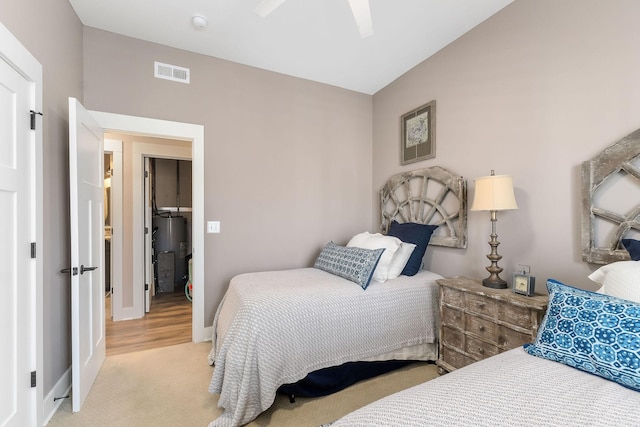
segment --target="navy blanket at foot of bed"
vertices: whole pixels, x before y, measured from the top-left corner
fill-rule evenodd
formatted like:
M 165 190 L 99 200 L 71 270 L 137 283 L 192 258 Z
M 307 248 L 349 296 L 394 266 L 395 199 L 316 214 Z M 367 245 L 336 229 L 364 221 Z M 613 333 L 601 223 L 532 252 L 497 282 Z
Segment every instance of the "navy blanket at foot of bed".
M 303 379 L 295 383 L 282 385 L 277 392 L 290 396 L 291 398 L 298 397 L 317 397 L 332 394 L 341 390 L 362 380 L 374 377 L 403 367 L 414 361 L 396 360 L 390 361 L 358 362 L 349 362 L 339 366 L 326 368 L 310 373 Z

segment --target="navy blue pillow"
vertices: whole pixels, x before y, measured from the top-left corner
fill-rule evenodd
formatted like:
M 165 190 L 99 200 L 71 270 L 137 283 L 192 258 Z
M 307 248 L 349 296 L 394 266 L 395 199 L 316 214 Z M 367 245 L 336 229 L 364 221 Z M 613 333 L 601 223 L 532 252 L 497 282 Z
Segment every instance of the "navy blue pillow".
M 621 241 L 624 246 L 628 252 L 632 260 L 636 261 L 640 261 L 640 242 L 639 240 L 629 239 L 622 239 Z
M 421 269 L 422 261 L 433 231 L 439 226 L 435 225 L 429 225 L 414 223 L 399 223 L 392 220 L 388 233 L 389 236 L 397 237 L 404 242 L 415 244 L 416 246 L 401 274 L 408 276 L 413 276 Z

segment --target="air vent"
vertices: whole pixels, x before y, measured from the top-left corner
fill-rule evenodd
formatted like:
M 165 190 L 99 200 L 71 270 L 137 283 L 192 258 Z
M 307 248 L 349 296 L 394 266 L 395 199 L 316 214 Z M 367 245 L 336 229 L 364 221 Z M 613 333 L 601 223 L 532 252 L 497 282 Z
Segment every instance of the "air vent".
M 157 78 L 165 79 L 190 84 L 190 70 L 187 68 L 177 66 L 158 62 L 154 62 L 154 67 L 155 71 L 154 76 Z

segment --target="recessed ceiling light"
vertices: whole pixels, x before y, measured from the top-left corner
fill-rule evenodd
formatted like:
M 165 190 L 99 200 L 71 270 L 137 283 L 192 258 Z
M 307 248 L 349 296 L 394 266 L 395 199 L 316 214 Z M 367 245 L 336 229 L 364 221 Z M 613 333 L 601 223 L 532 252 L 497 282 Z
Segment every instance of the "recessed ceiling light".
M 199 15 L 194 15 L 192 18 L 192 23 L 197 29 L 201 30 L 207 27 L 208 23 L 207 19 L 203 16 Z

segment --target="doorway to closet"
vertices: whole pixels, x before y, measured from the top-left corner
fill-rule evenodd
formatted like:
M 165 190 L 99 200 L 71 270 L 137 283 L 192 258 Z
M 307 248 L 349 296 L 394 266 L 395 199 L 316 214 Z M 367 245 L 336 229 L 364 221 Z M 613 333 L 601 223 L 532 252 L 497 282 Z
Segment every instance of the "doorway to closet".
M 122 207 L 122 250 L 117 254 L 111 244 L 111 262 L 121 259 L 123 266 L 120 280 L 111 274 L 110 289 L 105 300 L 107 355 L 136 351 L 192 341 L 192 331 L 193 307 L 184 290 L 188 277 L 187 262 L 191 259 L 192 237 L 192 193 L 191 142 L 178 140 L 122 134 L 105 134 L 106 139 L 121 141 L 123 162 L 120 174 L 113 167 L 112 180 L 116 175 L 123 175 Z M 156 216 L 160 218 L 169 217 L 182 221 L 183 228 L 181 234 L 175 237 L 176 245 L 175 250 L 168 248 L 162 250 L 177 262 L 169 268 L 165 265 L 161 271 L 164 275 L 160 277 L 157 273 L 157 260 L 153 250 L 154 222 Z M 144 286 L 148 299 L 143 310 L 135 310 L 132 306 L 137 303 L 126 297 L 130 288 L 136 296 L 138 286 Z M 132 256 L 143 239 L 149 241 L 143 257 Z M 117 217 L 112 211 L 109 215 L 112 224 L 105 222 L 106 230 L 113 229 L 113 221 Z M 171 280 L 173 287 L 158 288 L 158 284 Z M 114 305 L 119 305 L 119 316 L 115 316 Z M 146 222 L 137 221 L 136 217 L 144 217 Z M 112 191 L 105 191 L 105 197 L 109 196 Z M 109 206 L 114 206 L 114 201 L 110 200 Z M 185 268 L 178 263 L 183 261 Z M 137 198 L 138 190 L 142 193 Z
M 145 228 L 151 228 L 151 246 L 146 248 L 150 256 L 145 256 L 145 269 L 150 272 L 147 282 L 151 288 L 151 296 L 155 296 L 182 293 L 190 302 L 192 298 L 189 289 L 189 269 L 191 257 L 192 201 L 191 195 L 192 183 L 192 169 L 190 160 L 145 157 L 145 173 L 147 181 L 145 185 L 145 201 L 149 201 L 146 211 L 150 208 L 150 218 L 145 218 Z

